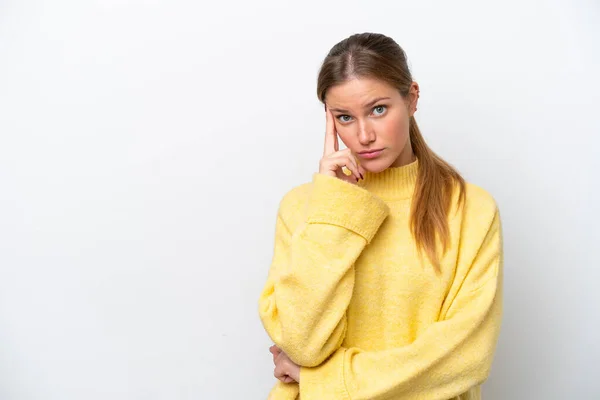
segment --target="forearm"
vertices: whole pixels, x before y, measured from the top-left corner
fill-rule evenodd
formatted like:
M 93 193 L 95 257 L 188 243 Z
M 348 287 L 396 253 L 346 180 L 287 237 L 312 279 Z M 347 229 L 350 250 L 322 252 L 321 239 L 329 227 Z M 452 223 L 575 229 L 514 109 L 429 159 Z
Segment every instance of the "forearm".
M 303 400 L 330 399 L 373 400 L 389 398 L 443 400 L 457 396 L 485 380 L 489 373 L 499 332 L 502 312 L 502 302 L 500 286 L 496 286 L 496 282 L 490 282 L 478 293 L 472 293 L 460 300 L 475 302 L 477 309 L 465 311 L 448 320 L 435 323 L 410 345 L 377 352 L 369 352 L 354 348 L 339 348 L 328 360 L 314 368 L 301 368 L 300 379 L 300 392 Z
M 352 295 L 354 284 L 354 263 L 386 217 L 389 210 L 384 202 L 363 189 L 336 179 L 316 174 L 314 186 L 307 208 L 306 216 L 299 225 L 292 227 L 285 222 L 292 219 L 290 215 L 291 211 L 282 206 L 277 219 L 275 252 L 268 279 L 260 298 L 260 313 L 263 324 L 273 341 L 297 363 L 306 366 L 316 366 L 340 346 L 345 336 L 346 324 L 345 314 Z

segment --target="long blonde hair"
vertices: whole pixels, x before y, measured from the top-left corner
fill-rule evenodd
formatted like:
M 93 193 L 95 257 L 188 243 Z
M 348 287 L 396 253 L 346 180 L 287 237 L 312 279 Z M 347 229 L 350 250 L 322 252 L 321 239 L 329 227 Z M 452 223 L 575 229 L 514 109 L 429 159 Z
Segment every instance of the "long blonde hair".
M 459 192 L 459 202 L 464 202 L 465 192 L 465 181 L 458 171 L 436 154 L 426 143 L 413 116 L 411 115 L 409 129 L 410 142 L 414 153 L 418 160 L 418 175 L 411 209 L 410 228 L 420 254 L 425 253 L 437 271 L 441 273 L 440 258 L 447 250 L 450 244 L 450 234 L 448 220 L 454 189 L 458 184 Z M 382 34 L 372 33 L 362 33 L 353 35 L 334 45 L 324 60 L 318 74 L 317 95 L 320 101 L 324 103 L 327 90 L 333 86 L 343 83 L 354 77 L 373 78 L 386 82 L 399 90 L 403 98 L 407 98 L 413 81 L 404 50 L 392 39 Z M 438 239 L 441 245 L 441 254 L 437 244 Z

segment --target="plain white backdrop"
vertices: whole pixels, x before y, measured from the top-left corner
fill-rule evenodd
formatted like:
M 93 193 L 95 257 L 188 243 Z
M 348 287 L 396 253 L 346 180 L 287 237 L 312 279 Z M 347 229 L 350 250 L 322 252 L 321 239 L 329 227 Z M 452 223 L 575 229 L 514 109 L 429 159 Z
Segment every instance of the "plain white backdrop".
M 325 127 L 325 115 L 315 93 L 319 64 L 333 45 L 353 33 L 372 31 L 392 36 L 405 50 L 422 94 L 416 118 L 429 144 L 473 182 L 489 190 L 500 206 L 505 238 L 505 319 L 492 374 L 484 388 L 485 400 L 598 399 L 600 307 L 599 207 L 600 6 L 597 1 L 441 1 L 221 2 L 165 1 L 1 0 L 0 5 L 0 400 L 264 399 L 273 383 L 270 343 L 258 317 L 258 299 L 271 261 L 275 216 L 280 197 L 293 186 L 308 181 L 319 164 Z

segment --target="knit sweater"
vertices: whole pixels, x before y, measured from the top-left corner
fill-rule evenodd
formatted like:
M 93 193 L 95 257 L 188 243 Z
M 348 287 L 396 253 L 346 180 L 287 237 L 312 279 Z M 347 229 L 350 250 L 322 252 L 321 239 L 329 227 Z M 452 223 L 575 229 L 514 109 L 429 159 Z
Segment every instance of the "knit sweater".
M 467 182 L 465 203 L 458 203 L 458 190 L 454 191 L 449 217 L 450 249 L 440 257 L 441 273 L 437 273 L 428 257 L 420 255 L 410 229 L 410 209 L 418 171 L 418 160 L 404 166 L 390 168 L 378 173 L 367 172 L 358 185 L 315 172 L 311 182 L 293 188 L 281 200 L 276 220 L 274 252 L 266 283 L 259 298 L 259 315 L 266 331 L 274 343 L 301 367 L 299 384 L 277 381 L 268 398 L 274 400 L 449 400 L 481 400 L 481 385 L 489 375 L 501 324 L 503 260 L 501 224 L 497 204 L 490 194 L 477 186 Z

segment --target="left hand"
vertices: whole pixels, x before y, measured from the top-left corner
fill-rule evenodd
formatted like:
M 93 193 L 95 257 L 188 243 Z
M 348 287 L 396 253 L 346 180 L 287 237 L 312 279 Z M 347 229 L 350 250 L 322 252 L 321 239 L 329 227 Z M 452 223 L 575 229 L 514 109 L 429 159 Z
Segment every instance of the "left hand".
M 274 345 L 270 347 L 270 351 L 273 355 L 273 360 L 275 365 L 274 376 L 278 379 L 285 383 L 295 382 L 299 383 L 300 379 L 300 366 L 296 364 L 282 351 L 276 346 Z

